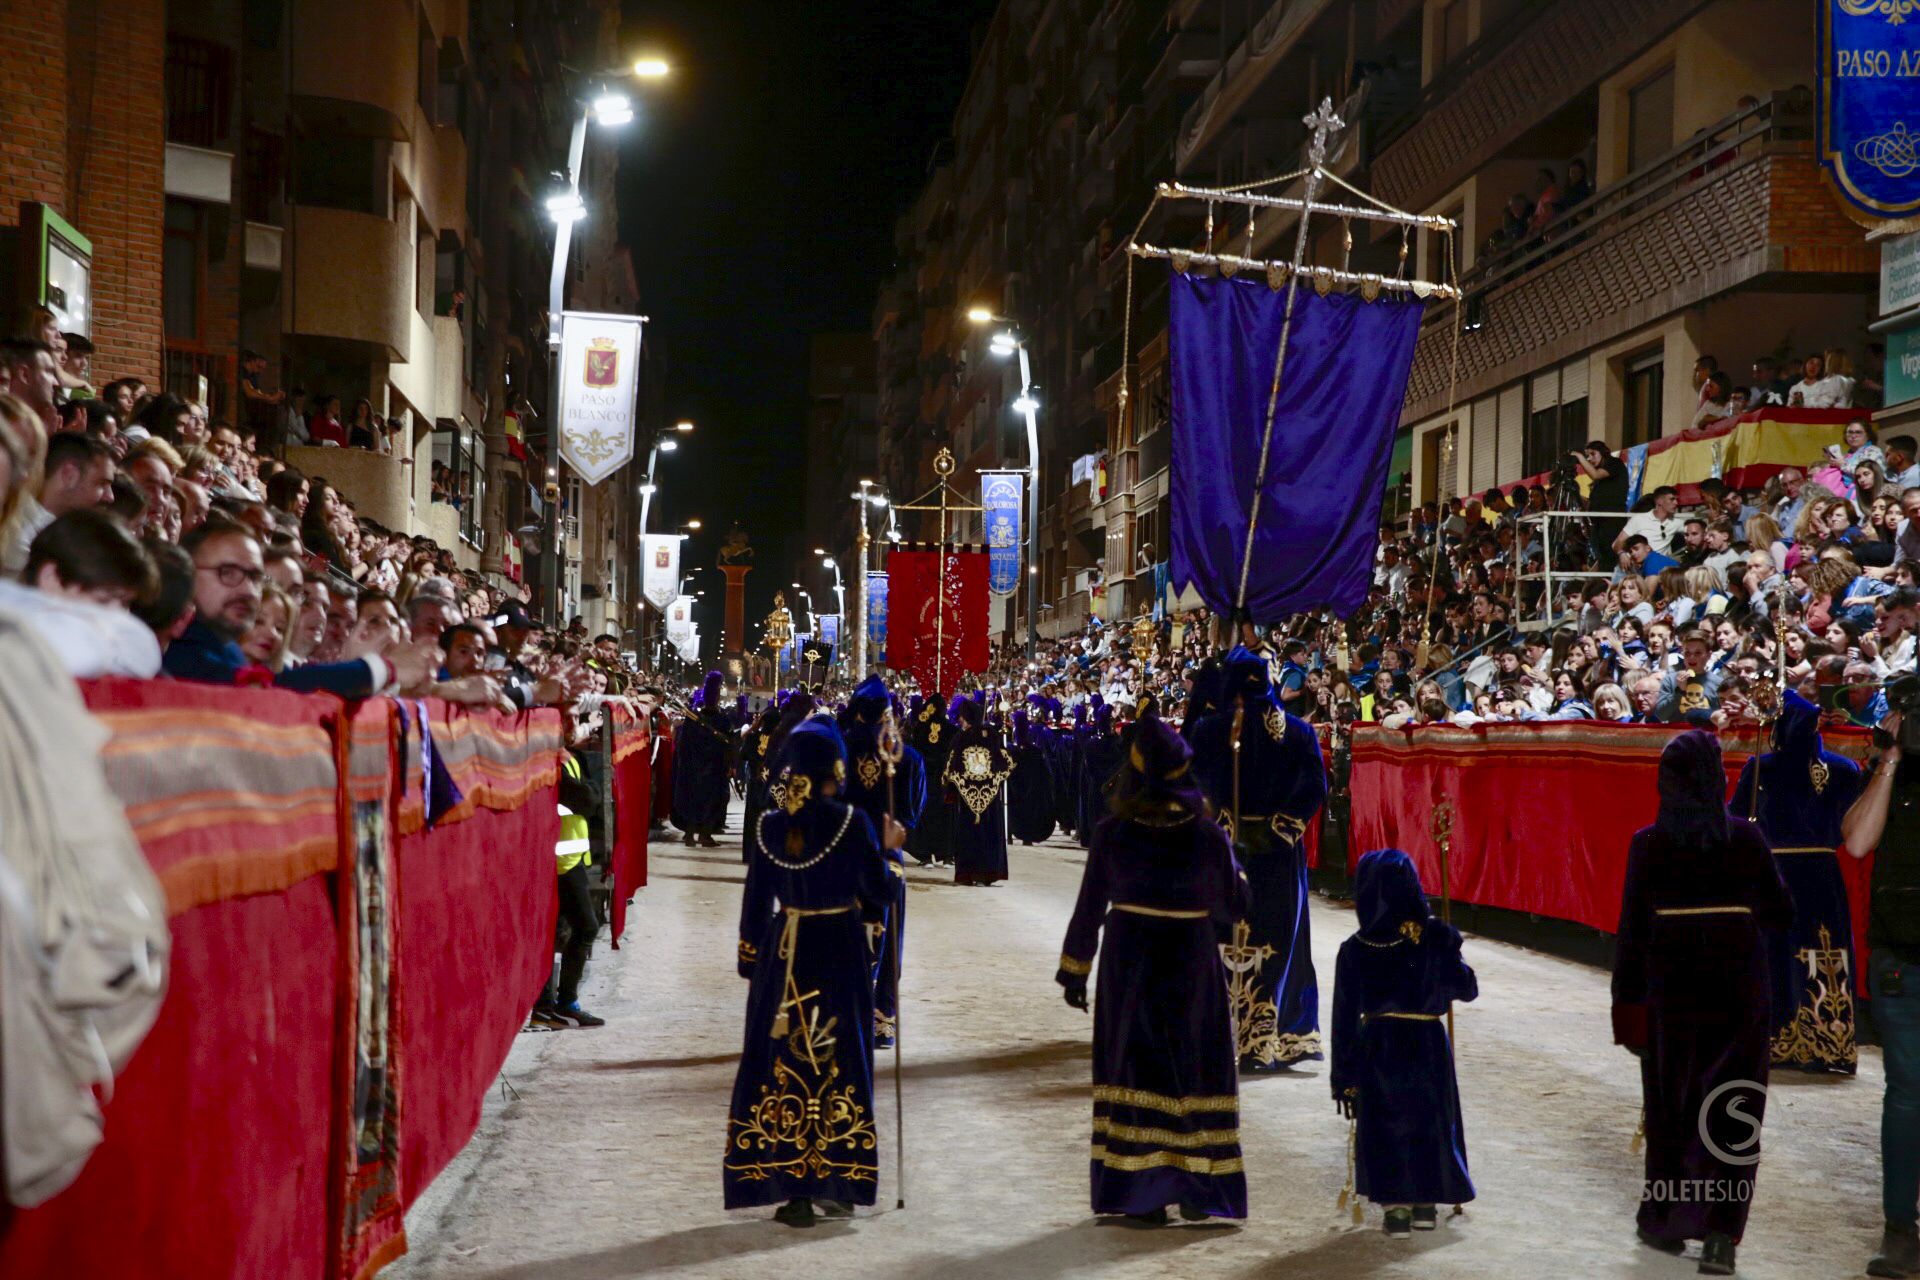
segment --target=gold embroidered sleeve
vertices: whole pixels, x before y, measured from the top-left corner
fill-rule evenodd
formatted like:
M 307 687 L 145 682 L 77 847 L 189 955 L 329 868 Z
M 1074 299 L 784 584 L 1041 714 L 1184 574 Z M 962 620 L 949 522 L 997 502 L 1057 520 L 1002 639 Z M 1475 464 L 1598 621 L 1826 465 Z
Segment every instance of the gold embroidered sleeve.
M 1063 953 L 1059 963 L 1059 969 L 1063 973 L 1078 977 L 1084 977 L 1090 974 L 1092 967 L 1091 962 L 1078 960 Z

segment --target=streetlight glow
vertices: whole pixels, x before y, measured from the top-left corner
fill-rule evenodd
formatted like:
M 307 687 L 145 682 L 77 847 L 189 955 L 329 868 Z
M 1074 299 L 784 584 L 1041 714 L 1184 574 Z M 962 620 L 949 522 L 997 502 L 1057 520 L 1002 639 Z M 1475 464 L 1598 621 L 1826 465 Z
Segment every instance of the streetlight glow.
M 657 491 L 657 486 L 651 481 L 643 482 L 639 487 L 639 493 L 644 496 L 650 496 Z
M 659 441 L 659 450 L 664 453 L 670 453 L 676 451 L 678 447 L 678 442 L 670 437 Z
M 577 190 L 570 189 L 546 198 L 545 206 L 550 217 L 557 223 L 564 225 L 579 221 L 586 216 L 586 206 L 583 198 Z
M 869 499 L 874 506 L 883 508 L 889 505 L 889 500 L 885 494 L 872 494 Z
M 992 309 L 984 305 L 975 304 L 967 312 L 967 320 L 976 325 L 984 325 L 992 322 L 997 318 Z
M 695 429 L 695 423 L 689 420 L 682 420 L 676 423 L 675 430 L 680 433 L 692 433 Z
M 1014 410 L 1023 414 L 1037 411 L 1039 407 L 1039 401 L 1030 394 L 1023 394 L 1016 399 L 1011 406 Z
M 592 106 L 595 122 L 602 127 L 617 127 L 631 122 L 634 118 L 631 100 L 626 94 L 609 92 L 595 99 Z
M 671 72 L 671 66 L 665 59 L 655 56 L 643 56 L 634 62 L 632 69 L 635 76 L 644 79 L 659 79 L 667 77 Z
M 697 518 L 688 520 L 685 524 L 685 527 L 690 530 L 699 530 L 702 526 L 702 521 Z

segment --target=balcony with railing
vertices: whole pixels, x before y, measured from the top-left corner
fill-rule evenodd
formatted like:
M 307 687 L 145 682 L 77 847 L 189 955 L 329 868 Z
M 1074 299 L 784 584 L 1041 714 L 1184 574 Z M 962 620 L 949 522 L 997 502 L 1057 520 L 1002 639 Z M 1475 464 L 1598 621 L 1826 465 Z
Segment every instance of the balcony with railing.
M 184 399 L 205 403 L 211 419 L 232 419 L 236 372 L 234 357 L 167 344 L 163 351 L 163 386 L 165 390 Z
M 1681 25 L 1711 0 L 1543 0 L 1515 7 L 1512 14 L 1441 69 L 1378 138 L 1379 156 L 1371 169 L 1372 193 L 1395 207 L 1425 209 L 1464 176 L 1481 167 L 1613 71 Z
M 164 77 L 166 108 L 166 141 L 211 150 L 233 150 L 232 109 L 234 94 L 234 51 L 224 44 L 170 33 L 167 38 Z
M 1850 277 L 1864 287 L 1878 266 L 1874 253 L 1825 190 L 1812 145 L 1812 100 L 1804 90 L 1778 92 L 1750 108 L 1735 112 L 1555 218 L 1520 242 L 1488 252 L 1461 278 L 1471 330 L 1459 338 L 1459 398 L 1480 393 L 1713 297 L 1743 288 L 1827 288 Z M 1414 422 L 1446 407 L 1455 311 L 1451 306 L 1431 308 L 1416 351 L 1403 418 Z
M 1176 171 L 1183 172 L 1217 138 L 1242 116 L 1242 111 L 1258 90 L 1280 67 L 1312 25 L 1329 6 L 1331 0 L 1271 0 L 1183 116 L 1176 145 Z

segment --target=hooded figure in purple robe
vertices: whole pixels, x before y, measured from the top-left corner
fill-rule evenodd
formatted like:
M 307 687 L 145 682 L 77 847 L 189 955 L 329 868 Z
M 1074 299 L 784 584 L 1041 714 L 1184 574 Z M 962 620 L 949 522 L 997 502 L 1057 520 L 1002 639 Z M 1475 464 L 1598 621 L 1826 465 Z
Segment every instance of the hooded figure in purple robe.
M 1751 818 L 1769 845 L 1796 909 L 1791 929 L 1770 937 L 1772 1063 L 1776 1067 L 1852 1075 L 1858 1066 L 1853 986 L 1856 975 L 1850 903 L 1835 851 L 1842 845 L 1841 821 L 1861 790 L 1862 776 L 1857 763 L 1823 748 L 1817 706 L 1789 690 L 1772 728 L 1773 750 L 1745 762 L 1730 805 L 1735 814 Z
M 1457 929 L 1433 917 L 1411 858 L 1399 849 L 1366 853 L 1358 865 L 1354 892 L 1359 929 L 1343 943 L 1338 954 L 1331 1027 L 1331 1087 L 1336 1106 L 1357 1122 L 1354 1174 L 1357 1193 L 1380 1205 L 1412 1210 L 1398 1231 L 1391 1215 L 1386 1224 L 1391 1235 L 1436 1225 L 1435 1205 L 1473 1200 L 1453 1056 L 1444 1017 L 1453 1001 L 1470 1001 L 1478 995 L 1476 977 L 1461 957 L 1462 938 Z
M 672 822 L 684 832 L 684 844 L 717 847 L 715 836 L 725 830 L 735 738 L 730 719 L 720 700 L 724 676 L 716 669 L 708 673 L 698 697 L 697 710 L 682 718 L 675 731 L 674 754 Z
M 830 1213 L 854 1204 L 874 1204 L 878 1170 L 872 1079 L 873 990 L 866 923 L 880 918 L 892 893 L 878 835 L 864 814 L 844 802 L 847 762 L 840 734 L 821 720 L 794 726 L 781 752 L 774 782 L 776 801 L 746 834 L 749 861 L 739 927 L 738 970 L 749 981 L 744 1044 L 732 1093 L 723 1164 L 724 1203 L 730 1209 L 785 1203 L 775 1217 L 791 1226 L 812 1226 L 815 1200 L 830 1202 Z
M 1090 847 L 1093 830 L 1107 810 L 1107 789 L 1119 769 L 1124 757 L 1124 747 L 1113 725 L 1113 709 L 1097 693 L 1089 699 L 1093 707 L 1091 724 L 1080 732 L 1080 758 L 1077 833 L 1082 848 Z
M 1246 879 L 1193 779 L 1191 752 L 1183 740 L 1155 718 L 1136 731 L 1111 795 L 1110 813 L 1097 824 L 1056 977 L 1070 1006 L 1083 1009 L 1097 948 L 1099 972 L 1094 1005 L 1092 1207 L 1097 1214 L 1125 1214 L 1155 1226 L 1167 1222 L 1166 1206 L 1177 1205 L 1186 1219 L 1246 1217 L 1247 1193 L 1239 1138 L 1235 1036 L 1219 939 L 1247 909 Z
M 959 710 L 960 730 L 947 757 L 942 779 L 944 790 L 954 798 L 949 847 L 955 866 L 955 884 L 987 887 L 1008 878 L 1006 814 L 1004 788 L 1015 762 L 994 731 L 986 728 L 982 701 L 962 701 Z
M 1253 906 L 1224 949 L 1235 1005 L 1243 1071 L 1259 1073 L 1281 1070 L 1298 1061 L 1322 1057 L 1318 1017 L 1317 979 L 1311 955 L 1305 832 L 1327 797 L 1326 773 L 1313 727 L 1281 710 L 1273 695 L 1266 658 L 1236 645 L 1223 664 L 1220 709 L 1199 718 L 1190 732 L 1197 781 L 1230 829 L 1236 853 L 1252 884 Z
M 1765 840 L 1754 826 L 1727 813 L 1722 749 L 1713 733 L 1695 729 L 1675 737 L 1664 750 L 1659 767 L 1660 805 L 1655 823 L 1635 834 L 1629 850 L 1612 985 L 1615 1040 L 1640 1056 L 1643 1081 L 1646 1179 L 1638 1213 L 1639 1238 L 1652 1247 L 1677 1254 L 1689 1240 L 1703 1240 L 1702 1272 L 1731 1275 L 1735 1248 L 1744 1230 L 1757 1170 L 1769 1067 L 1770 993 L 1767 935 L 1786 929 L 1793 919 L 1792 903 Z
M 1028 845 L 1041 843 L 1050 837 L 1054 829 L 1052 769 L 1045 750 L 1031 722 L 1029 711 L 1023 708 L 1012 712 L 1014 770 L 1008 782 L 1008 814 L 1010 836 Z

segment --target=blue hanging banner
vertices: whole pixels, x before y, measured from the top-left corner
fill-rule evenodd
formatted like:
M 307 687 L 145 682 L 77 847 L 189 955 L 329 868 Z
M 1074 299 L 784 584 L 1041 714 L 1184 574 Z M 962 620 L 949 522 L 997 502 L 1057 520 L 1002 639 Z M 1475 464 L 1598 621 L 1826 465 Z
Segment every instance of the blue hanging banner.
M 871 663 L 884 666 L 886 659 L 888 588 L 888 574 L 883 571 L 869 571 L 866 576 L 867 639 Z
M 817 622 L 821 642 L 829 649 L 837 648 L 840 641 L 840 615 L 821 615 Z
M 982 489 L 982 516 L 988 553 L 988 584 L 990 592 L 997 595 L 1009 595 L 1018 589 L 1020 578 L 1024 471 L 985 471 L 980 473 Z
M 1181 592 L 1191 585 L 1214 613 L 1230 617 L 1241 603 L 1255 624 L 1279 623 L 1294 614 L 1328 606 L 1344 617 L 1364 604 L 1370 586 L 1388 468 L 1422 314 L 1422 302 L 1384 294 L 1374 299 L 1297 287 L 1290 327 L 1286 320 L 1289 292 L 1252 277 L 1201 277 L 1175 271 L 1171 281 L 1171 587 Z M 1275 400 L 1272 384 L 1282 332 L 1289 333 L 1283 385 Z
M 1920 101 L 1914 88 L 1920 77 L 1920 0 L 1820 0 L 1817 131 L 1820 159 L 1841 196 L 1855 209 L 1873 219 L 1899 219 L 1920 211 Z

